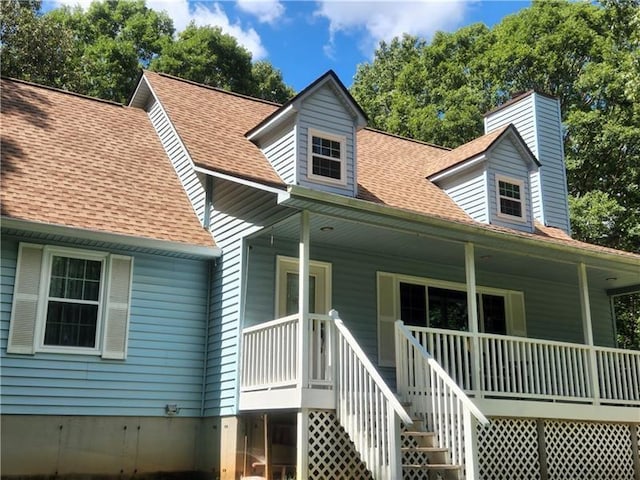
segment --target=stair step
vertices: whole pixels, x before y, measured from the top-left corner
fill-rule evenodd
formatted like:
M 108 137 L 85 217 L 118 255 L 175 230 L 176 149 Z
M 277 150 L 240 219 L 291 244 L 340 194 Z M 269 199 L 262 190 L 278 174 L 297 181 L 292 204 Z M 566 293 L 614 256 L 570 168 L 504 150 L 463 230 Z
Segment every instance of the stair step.
M 403 464 L 402 468 L 413 469 L 436 470 L 459 470 L 463 467 L 461 465 L 445 464 Z
M 407 431 L 401 432 L 401 435 L 404 436 L 425 437 L 432 437 L 436 435 L 435 432 L 415 431 Z
M 427 453 L 434 452 L 438 453 L 443 452 L 447 452 L 448 450 L 447 448 L 437 447 L 402 447 L 401 450 L 403 452 L 425 452 Z

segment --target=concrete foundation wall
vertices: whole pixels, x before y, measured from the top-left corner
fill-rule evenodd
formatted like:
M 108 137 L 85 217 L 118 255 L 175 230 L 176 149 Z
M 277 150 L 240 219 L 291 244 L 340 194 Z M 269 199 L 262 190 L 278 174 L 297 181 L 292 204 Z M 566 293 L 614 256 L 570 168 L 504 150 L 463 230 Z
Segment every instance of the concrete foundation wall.
M 1 461 L 0 468 L 3 478 L 14 476 L 24 477 L 40 475 L 63 477 L 76 474 L 91 475 L 138 476 L 160 472 L 203 472 L 210 478 L 219 478 L 220 436 L 220 418 L 134 417 L 48 416 L 3 415 L 1 419 Z

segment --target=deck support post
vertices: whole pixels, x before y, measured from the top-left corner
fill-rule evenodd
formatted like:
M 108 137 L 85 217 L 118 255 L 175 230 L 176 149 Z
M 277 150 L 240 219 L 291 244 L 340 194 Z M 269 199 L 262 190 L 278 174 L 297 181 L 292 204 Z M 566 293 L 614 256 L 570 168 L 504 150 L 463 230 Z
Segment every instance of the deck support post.
M 478 442 L 477 421 L 471 414 L 470 409 L 465 409 L 463 413 L 464 435 L 464 446 L 465 468 L 465 478 L 470 479 L 475 479 L 479 476 L 478 453 Z
M 481 377 L 480 372 L 481 364 L 478 332 L 479 332 L 477 303 L 476 299 L 477 295 L 475 267 L 475 262 L 474 245 L 470 241 L 465 244 L 465 266 L 467 293 L 468 315 L 469 331 L 471 334 L 471 343 L 472 354 L 471 358 L 472 366 L 473 389 L 477 398 L 482 397 L 482 386 L 480 383 Z
M 297 450 L 296 473 L 296 480 L 308 480 L 309 476 L 309 409 L 302 408 L 297 414 Z
M 598 405 L 600 401 L 599 381 L 597 367 L 597 358 L 594 346 L 592 323 L 586 266 L 584 263 L 578 263 L 578 274 L 582 317 L 584 337 L 584 342 L 589 348 L 588 352 L 589 360 L 591 392 L 594 405 Z
M 309 313 L 309 263 L 310 257 L 309 253 L 310 239 L 309 212 L 305 209 L 301 213 L 299 252 L 299 274 L 298 278 L 299 294 L 298 300 L 299 304 L 299 320 L 298 343 L 299 347 L 298 356 L 298 388 L 309 388 L 309 354 L 310 350 Z

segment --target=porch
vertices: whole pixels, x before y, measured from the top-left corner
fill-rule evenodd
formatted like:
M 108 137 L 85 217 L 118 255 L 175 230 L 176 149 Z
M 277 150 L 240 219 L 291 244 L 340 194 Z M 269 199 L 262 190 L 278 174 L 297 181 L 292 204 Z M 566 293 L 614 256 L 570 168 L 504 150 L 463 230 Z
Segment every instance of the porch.
M 298 475 L 304 479 L 308 413 L 315 409 L 333 412 L 367 466 L 379 466 L 373 478 L 402 478 L 401 425 L 423 424 L 413 435 L 432 434 L 435 444 L 423 445 L 414 441 L 414 449 L 445 453 L 448 462 L 440 464 L 432 458 L 423 465 L 404 465 L 408 468 L 435 468 L 463 472 L 457 478 L 476 478 L 478 453 L 474 431 L 488 430 L 488 417 L 527 418 L 534 433 L 539 419 L 635 424 L 640 420 L 640 352 L 615 349 L 615 328 L 610 309 L 610 296 L 639 287 L 640 277 L 637 261 L 553 250 L 530 242 L 515 248 L 510 240 L 453 234 L 437 226 L 396 221 L 386 225 L 383 218 L 352 219 L 344 210 L 337 216 L 304 211 L 254 235 L 246 244 L 246 282 L 244 324 L 240 339 L 239 410 L 243 412 L 282 410 L 298 412 Z M 345 321 L 322 313 L 338 307 Z

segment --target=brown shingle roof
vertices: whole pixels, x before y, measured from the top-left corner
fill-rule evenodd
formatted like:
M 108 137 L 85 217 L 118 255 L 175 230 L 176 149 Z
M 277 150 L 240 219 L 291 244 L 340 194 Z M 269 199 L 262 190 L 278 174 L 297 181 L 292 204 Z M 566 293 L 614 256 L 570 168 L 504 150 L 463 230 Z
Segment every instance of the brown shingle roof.
M 429 163 L 424 173 L 428 177 L 441 172 L 463 162 L 486 152 L 501 136 L 510 126 L 507 125 L 487 134 L 477 138 L 450 151 L 440 157 Z
M 283 183 L 257 146 L 245 138 L 245 133 L 278 108 L 276 104 L 257 100 L 213 88 L 209 88 L 169 76 L 152 72 L 145 72 L 144 74 L 168 115 L 196 165 L 205 168 L 242 178 L 272 185 L 285 187 Z
M 359 198 L 381 204 L 459 223 L 471 224 L 483 229 L 601 252 L 638 257 L 634 254 L 589 244 L 572 239 L 560 230 L 538 225 L 534 234 L 495 225 L 482 224 L 473 220 L 441 189 L 425 178 L 428 174 L 486 151 L 509 127 L 507 126 L 452 150 L 366 128 L 359 131 L 357 137 Z M 248 132 L 276 110 L 278 105 L 152 72 L 144 73 L 173 122 L 196 164 L 217 171 L 285 189 L 285 186 L 259 149 L 244 136 Z
M 2 97 L 1 124 L 2 186 L 1 193 L 2 215 L 10 218 L 44 223 L 206 247 L 214 247 L 211 235 L 202 228 L 161 145 L 144 111 L 22 82 L 3 79 L 1 85 Z
M 437 160 L 447 150 L 420 142 L 413 141 L 370 129 L 363 129 L 358 133 L 357 140 L 358 164 L 358 198 L 394 207 L 454 220 L 471 221 L 467 214 L 443 191 L 425 178 L 424 173 L 430 163 Z

